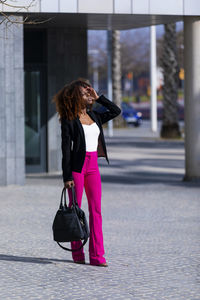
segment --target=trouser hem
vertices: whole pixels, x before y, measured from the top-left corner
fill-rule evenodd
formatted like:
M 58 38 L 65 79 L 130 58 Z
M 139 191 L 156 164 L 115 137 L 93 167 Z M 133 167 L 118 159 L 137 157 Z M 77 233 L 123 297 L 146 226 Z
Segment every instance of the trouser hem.
M 106 263 L 106 259 L 103 257 L 99 258 L 90 258 L 90 264 L 93 265 L 98 265 L 104 263 Z

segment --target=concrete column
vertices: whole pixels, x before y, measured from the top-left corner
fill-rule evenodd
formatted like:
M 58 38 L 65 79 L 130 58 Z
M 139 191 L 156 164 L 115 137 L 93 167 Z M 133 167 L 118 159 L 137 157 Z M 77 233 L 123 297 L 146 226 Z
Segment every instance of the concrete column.
M 157 72 L 156 53 L 156 26 L 150 26 L 150 72 L 151 92 L 151 128 L 153 132 L 157 132 Z
M 7 28 L 4 22 L 0 26 L 0 185 L 18 184 L 22 186 L 25 182 L 25 156 L 24 133 L 24 80 L 23 57 L 23 25 L 10 24 Z M 18 17 L 18 20 L 23 21 L 22 17 Z M 3 17 L 0 17 L 0 22 L 2 21 Z
M 185 153 L 186 157 L 185 162 L 185 180 L 200 180 L 200 17 L 184 17 L 184 37 L 185 45 L 184 56 L 185 78 Z
M 112 95 L 113 91 L 112 84 L 112 32 L 111 30 L 107 30 L 107 58 L 108 56 L 107 63 L 107 90 L 108 98 L 111 102 L 112 100 Z M 110 120 L 108 123 L 108 136 L 111 137 L 113 136 L 113 120 Z
M 48 172 L 59 171 L 61 170 L 61 136 L 60 125 L 56 111 L 55 104 L 51 102 L 54 95 L 56 93 L 66 84 L 80 77 L 87 78 L 87 30 L 85 29 L 59 28 L 48 28 L 48 66 L 48 124 L 47 122 L 48 134 L 47 144 L 48 152 Z

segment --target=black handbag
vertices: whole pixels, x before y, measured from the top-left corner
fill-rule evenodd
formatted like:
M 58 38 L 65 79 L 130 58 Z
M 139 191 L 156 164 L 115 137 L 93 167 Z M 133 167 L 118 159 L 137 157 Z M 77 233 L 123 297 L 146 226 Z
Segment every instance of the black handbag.
M 66 201 L 66 188 L 64 187 L 62 191 L 60 205 L 58 210 L 55 216 L 52 227 L 53 233 L 53 238 L 58 244 L 62 249 L 69 251 L 77 251 L 81 249 L 86 243 L 89 237 L 89 229 L 86 217 L 84 212 L 78 205 L 77 201 L 74 187 L 72 187 L 72 207 L 67 206 Z M 77 249 L 70 249 L 65 247 L 60 244 L 60 242 L 67 242 L 78 241 L 83 240 L 82 246 Z M 63 194 L 64 196 L 64 202 L 63 199 Z

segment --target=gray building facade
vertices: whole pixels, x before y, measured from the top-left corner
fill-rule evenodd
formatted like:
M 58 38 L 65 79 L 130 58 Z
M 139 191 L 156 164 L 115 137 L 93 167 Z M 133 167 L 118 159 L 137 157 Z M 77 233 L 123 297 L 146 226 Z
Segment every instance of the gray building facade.
M 53 95 L 65 84 L 79 77 L 87 77 L 87 29 L 129 29 L 184 20 L 185 46 L 185 99 L 186 111 L 185 123 L 186 165 L 185 178 L 189 180 L 200 179 L 200 135 L 199 131 L 200 125 L 200 87 L 199 83 L 200 75 L 200 56 L 199 46 L 200 24 L 200 2 L 196 0 L 170 0 L 166 1 L 152 0 L 72 0 L 68 1 L 60 0 L 51 1 L 43 0 L 35 0 L 33 6 L 29 7 L 29 20 L 38 20 L 37 24 L 27 25 L 22 22 L 27 13 L 23 6 L 27 6 L 28 0 L 18 1 L 21 9 L 17 11 L 3 4 L 0 9 L 4 12 L 12 15 L 13 21 L 16 17 L 20 24 L 11 24 L 7 26 L 5 21 L 0 24 L 0 156 L 0 185 L 25 184 L 25 174 L 31 172 L 52 172 L 61 170 L 61 149 L 60 126 L 52 99 Z M 0 22 L 3 21 L 4 16 L 0 16 Z
M 0 51 L 1 55 L 0 66 L 1 85 L 0 89 L 1 99 L 1 116 L 0 120 L 1 124 L 0 129 L 1 138 L 0 155 L 0 185 L 15 184 L 25 184 L 25 173 L 61 171 L 61 151 L 60 128 L 58 121 L 58 117 L 55 110 L 55 104 L 51 102 L 54 94 L 65 84 L 79 77 L 87 77 L 87 28 L 71 28 L 62 24 L 58 27 L 49 27 L 48 21 L 40 26 L 39 24 L 32 26 L 26 25 L 11 25 L 11 31 L 1 25 L 1 33 L 3 32 L 4 38 L 0 40 Z

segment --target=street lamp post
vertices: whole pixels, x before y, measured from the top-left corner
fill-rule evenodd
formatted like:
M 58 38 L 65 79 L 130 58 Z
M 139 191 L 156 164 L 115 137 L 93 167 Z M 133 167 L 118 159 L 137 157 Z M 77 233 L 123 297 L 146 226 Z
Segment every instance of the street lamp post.
M 93 73 L 93 86 L 96 92 L 97 91 L 98 93 L 99 87 L 99 81 L 98 64 L 98 60 L 99 50 L 97 49 L 90 49 L 89 52 L 92 56 Z
M 156 56 L 156 26 L 151 26 L 150 29 L 150 72 L 151 92 L 151 128 L 153 132 L 157 132 L 157 77 Z
M 107 88 L 108 92 L 107 92 L 109 100 L 112 101 L 112 32 L 111 30 L 107 30 L 107 55 L 108 59 L 107 64 Z M 111 137 L 113 136 L 113 122 L 111 119 L 108 123 L 108 136 Z

